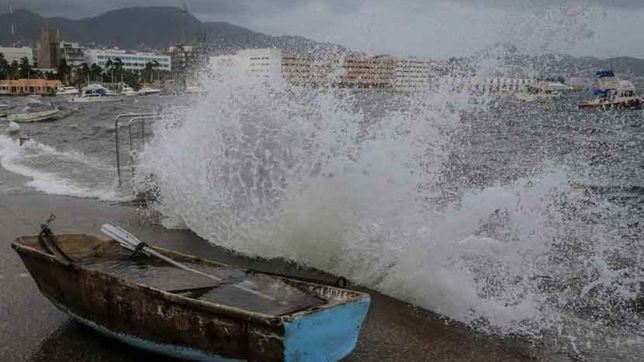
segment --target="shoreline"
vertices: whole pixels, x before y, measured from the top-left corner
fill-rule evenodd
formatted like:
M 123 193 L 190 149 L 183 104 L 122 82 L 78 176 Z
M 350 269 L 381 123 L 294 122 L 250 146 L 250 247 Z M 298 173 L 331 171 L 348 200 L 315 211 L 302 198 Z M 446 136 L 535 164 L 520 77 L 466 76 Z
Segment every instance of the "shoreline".
M 149 358 L 160 360 L 158 356 L 132 349 L 93 333 L 71 321 L 42 296 L 18 256 L 10 247 L 10 243 L 18 236 L 38 233 L 40 224 L 53 212 L 56 216 L 51 228 L 56 233 L 76 233 L 99 234 L 100 225 L 104 223 L 117 224 L 155 245 L 246 268 L 328 281 L 336 280 L 334 276 L 318 271 L 300 268 L 296 265 L 282 260 L 268 260 L 246 257 L 213 245 L 188 230 L 171 230 L 146 222 L 133 206 L 119 203 L 44 194 L 22 188 L 0 191 L 0 286 L 5 290 L 0 295 L 0 340 L 5 341 L 0 348 L 0 354 L 12 361 L 95 361 L 131 361 Z M 535 346 L 524 340 L 476 332 L 463 324 L 363 287 L 353 287 L 370 293 L 372 305 L 361 331 L 357 347 L 345 361 L 422 360 L 478 361 L 483 360 L 523 361 L 545 359 L 543 346 Z M 0 178 L 14 184 L 21 176 L 9 176 L 6 171 L 0 170 Z

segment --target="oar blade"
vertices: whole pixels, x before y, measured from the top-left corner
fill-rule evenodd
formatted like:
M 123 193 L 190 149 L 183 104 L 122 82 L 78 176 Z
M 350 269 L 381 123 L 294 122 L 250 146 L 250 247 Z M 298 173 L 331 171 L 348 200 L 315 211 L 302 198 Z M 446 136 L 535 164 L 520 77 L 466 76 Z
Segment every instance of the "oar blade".
M 101 225 L 101 232 L 111 238 L 115 240 L 124 247 L 128 249 L 133 250 L 137 247 L 140 241 L 122 229 L 112 225 L 108 224 Z

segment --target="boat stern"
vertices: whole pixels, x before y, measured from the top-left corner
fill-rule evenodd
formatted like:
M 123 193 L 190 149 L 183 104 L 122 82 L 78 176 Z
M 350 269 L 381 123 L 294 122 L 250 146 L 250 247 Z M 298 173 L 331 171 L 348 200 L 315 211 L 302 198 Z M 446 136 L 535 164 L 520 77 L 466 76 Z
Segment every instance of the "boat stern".
M 284 340 L 284 361 L 337 361 L 351 353 L 356 346 L 360 330 L 369 308 L 370 302 L 370 296 L 366 295 L 356 300 L 297 315 L 284 322 L 285 335 Z

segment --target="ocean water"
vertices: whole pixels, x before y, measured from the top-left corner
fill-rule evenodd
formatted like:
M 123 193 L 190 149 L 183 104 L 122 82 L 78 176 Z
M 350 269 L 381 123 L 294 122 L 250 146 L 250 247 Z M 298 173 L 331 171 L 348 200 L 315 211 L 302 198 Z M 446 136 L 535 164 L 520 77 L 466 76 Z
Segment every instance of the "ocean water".
M 0 118 L 0 164 L 4 169 L 30 178 L 25 186 L 50 194 L 97 198 L 105 200 L 124 200 L 132 198 L 131 190 L 117 188 L 114 125 L 115 116 L 122 113 L 158 112 L 164 107 L 178 103 L 185 104 L 186 99 L 169 96 L 135 97 L 125 98 L 123 102 L 78 104 L 68 102 L 69 98 L 30 96 L 28 97 L 3 97 L 2 102 L 10 106 L 6 113 L 19 112 L 38 107 L 45 108 L 58 107 L 64 117 L 56 121 L 37 123 L 23 123 L 13 126 L 4 118 Z M 121 123 L 120 140 L 122 161 L 124 165 L 123 176 L 126 179 L 131 176 L 127 120 Z M 139 141 L 135 146 L 140 147 L 140 124 L 133 125 L 133 134 Z M 20 146 L 19 137 L 24 137 L 29 140 Z M 6 188 L 15 189 L 14 185 L 6 185 Z
M 639 360 L 644 352 L 643 288 L 644 226 L 644 113 L 640 111 L 577 111 L 574 105 L 589 95 L 572 93 L 550 103 L 524 104 L 510 97 L 478 96 L 444 87 L 406 94 L 380 90 L 303 89 L 279 83 L 265 84 L 240 76 L 204 80 L 209 95 L 193 98 L 166 96 L 137 97 L 118 104 L 71 105 L 55 98 L 4 98 L 17 110 L 29 102 L 51 102 L 72 113 L 56 122 L 20 125 L 20 133 L 31 139 L 21 146 L 5 121 L 0 121 L 0 166 L 28 178 L 23 186 L 47 193 L 115 200 L 131 199 L 134 191 L 153 190 L 157 198 L 150 206 L 162 215 L 164 226 L 190 229 L 212 243 L 251 256 L 285 259 L 343 276 L 350 280 L 491 333 L 524 337 L 570 356 L 591 360 L 621 359 Z M 114 116 L 119 113 L 151 111 L 159 108 L 165 117 L 148 126 L 148 143 L 131 156 L 136 166 L 133 180 L 125 131 L 122 138 L 124 186 L 117 188 L 114 147 Z M 0 184 L 0 192 L 16 192 L 16 187 Z

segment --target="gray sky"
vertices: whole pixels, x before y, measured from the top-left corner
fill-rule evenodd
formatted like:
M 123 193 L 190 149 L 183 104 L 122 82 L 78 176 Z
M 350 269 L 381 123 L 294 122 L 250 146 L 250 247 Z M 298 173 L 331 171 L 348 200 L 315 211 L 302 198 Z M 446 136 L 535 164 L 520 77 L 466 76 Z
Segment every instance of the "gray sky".
M 329 41 L 372 53 L 385 53 L 426 57 L 442 57 L 468 54 L 483 47 L 500 42 L 514 43 L 527 52 L 556 51 L 577 55 L 594 55 L 602 57 L 625 55 L 644 57 L 641 35 L 644 31 L 644 0 L 370 0 L 186 0 L 189 11 L 202 20 L 222 20 L 274 35 L 302 35 L 321 41 Z M 15 7 L 27 8 L 47 16 L 63 16 L 75 18 L 92 17 L 108 10 L 124 7 L 154 5 L 181 6 L 182 0 L 0 0 L 0 7 L 4 13 L 11 1 Z

